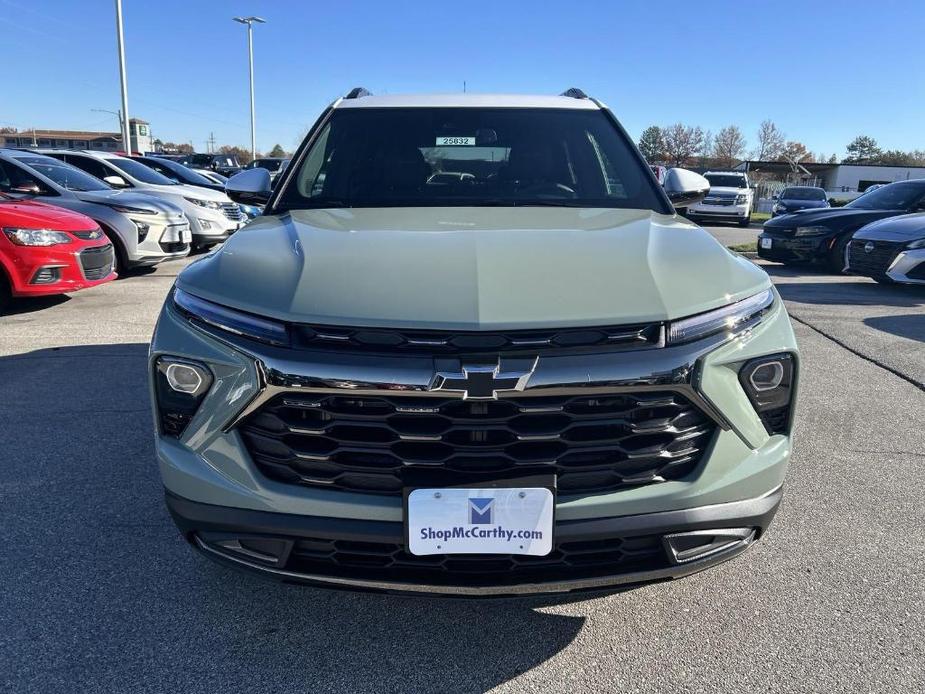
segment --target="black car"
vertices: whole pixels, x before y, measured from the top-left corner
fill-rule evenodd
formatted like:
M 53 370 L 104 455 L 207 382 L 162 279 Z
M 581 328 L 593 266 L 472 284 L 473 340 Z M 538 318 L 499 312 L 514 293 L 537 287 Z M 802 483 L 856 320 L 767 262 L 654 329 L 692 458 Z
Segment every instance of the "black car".
M 852 274 L 866 275 L 882 283 L 925 284 L 925 214 L 920 213 L 894 217 L 874 222 L 862 228 L 854 234 L 848 245 L 847 260 L 847 271 Z
M 803 186 L 786 187 L 779 195 L 774 197 L 775 203 L 772 209 L 772 217 L 775 217 L 800 211 L 807 209 L 828 208 L 829 204 L 825 190 L 817 187 Z
M 186 156 L 178 162 L 192 169 L 207 169 L 229 177 L 240 171 L 242 167 L 234 155 L 222 154 L 214 154 L 194 153 Z
M 163 158 L 159 156 L 132 156 L 131 158 L 145 165 L 172 180 L 186 184 L 218 191 L 224 192 L 224 186 L 211 181 L 204 176 L 173 160 Z
M 845 249 L 853 233 L 865 225 L 876 220 L 925 210 L 925 179 L 893 183 L 856 199 L 844 207 L 802 211 L 773 218 L 764 224 L 763 233 L 759 236 L 758 255 L 762 258 L 783 263 L 810 262 L 824 263 L 831 270 L 841 272 L 845 264 Z

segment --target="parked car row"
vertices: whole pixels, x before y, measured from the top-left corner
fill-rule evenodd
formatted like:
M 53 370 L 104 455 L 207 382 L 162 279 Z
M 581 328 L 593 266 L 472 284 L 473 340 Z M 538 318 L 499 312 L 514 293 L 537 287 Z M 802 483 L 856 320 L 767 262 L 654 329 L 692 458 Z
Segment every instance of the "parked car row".
M 833 208 L 790 210 L 766 222 L 758 243 L 758 257 L 787 264 L 809 262 L 823 264 L 833 271 L 868 276 L 882 283 L 925 284 L 925 180 L 911 180 L 892 183 L 867 192 L 843 207 Z
M 2 219 L 3 236 L 0 240 L 0 302 L 5 298 L 69 292 L 116 278 L 119 273 L 187 255 L 192 248 L 207 248 L 223 241 L 260 212 L 260 208 L 233 203 L 224 191 L 224 184 L 201 175 L 177 162 L 152 156 L 126 157 L 102 152 L 44 149 L 0 149 L 0 215 L 14 216 L 11 220 Z M 107 246 L 107 251 L 90 251 L 94 246 Z M 73 236 L 93 229 L 94 235 Z

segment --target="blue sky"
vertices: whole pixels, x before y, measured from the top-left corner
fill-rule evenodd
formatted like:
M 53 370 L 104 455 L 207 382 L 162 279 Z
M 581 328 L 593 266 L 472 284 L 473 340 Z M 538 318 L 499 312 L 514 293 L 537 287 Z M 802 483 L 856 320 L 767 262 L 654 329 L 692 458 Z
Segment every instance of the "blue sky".
M 124 0 L 130 114 L 150 120 L 154 135 L 164 140 L 191 141 L 201 151 L 211 131 L 219 144 L 249 144 L 246 41 L 244 27 L 231 21 L 232 15 L 262 15 L 268 23 L 255 28 L 258 149 L 267 150 L 276 142 L 291 150 L 322 108 L 351 87 L 361 84 L 376 93 L 461 91 L 465 79 L 469 91 L 556 93 L 573 84 L 606 101 L 634 138 L 647 125 L 681 121 L 715 131 L 728 124 L 739 124 L 752 144 L 759 121 L 771 117 L 790 139 L 802 140 L 812 152 L 843 155 L 845 146 L 857 133 L 873 135 L 883 148 L 925 149 L 925 75 L 920 62 L 925 5 L 921 0 L 813 2 L 693 2 L 681 0 L 544 3 L 537 0 L 456 3 L 262 0 Z M 119 108 L 113 1 L 0 0 L 0 29 L 7 61 L 0 93 L 0 126 L 117 130 L 115 117 L 90 110 Z

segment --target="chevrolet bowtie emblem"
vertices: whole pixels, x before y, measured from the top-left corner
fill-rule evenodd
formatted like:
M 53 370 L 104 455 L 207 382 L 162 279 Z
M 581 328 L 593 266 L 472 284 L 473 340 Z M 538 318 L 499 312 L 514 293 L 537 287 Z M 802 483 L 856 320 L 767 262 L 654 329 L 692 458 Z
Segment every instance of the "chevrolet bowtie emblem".
M 497 400 L 499 393 L 523 391 L 535 370 L 538 361 L 537 357 L 528 370 L 502 371 L 500 362 L 494 365 L 471 365 L 463 366 L 461 372 L 436 372 L 429 388 L 432 391 L 440 391 L 450 393 L 463 393 L 463 400 Z

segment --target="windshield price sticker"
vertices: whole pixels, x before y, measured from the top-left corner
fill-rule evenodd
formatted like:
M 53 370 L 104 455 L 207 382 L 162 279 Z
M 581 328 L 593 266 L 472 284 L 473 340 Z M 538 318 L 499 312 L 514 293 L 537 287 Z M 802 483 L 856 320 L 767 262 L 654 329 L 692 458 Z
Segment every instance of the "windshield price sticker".
M 476 138 L 473 136 L 445 136 L 445 137 L 436 137 L 436 146 L 475 146 L 476 142 Z

